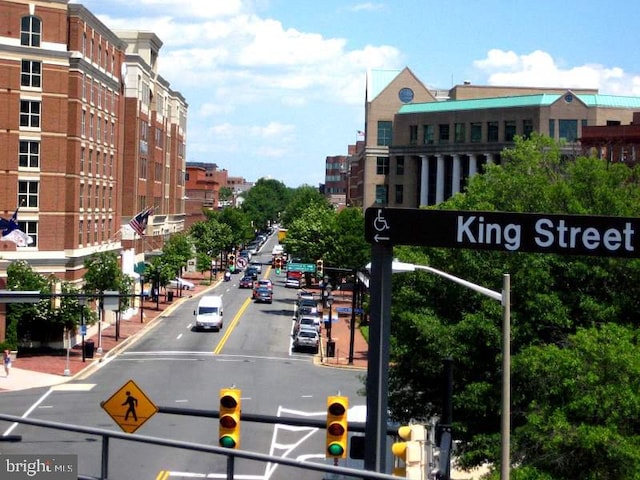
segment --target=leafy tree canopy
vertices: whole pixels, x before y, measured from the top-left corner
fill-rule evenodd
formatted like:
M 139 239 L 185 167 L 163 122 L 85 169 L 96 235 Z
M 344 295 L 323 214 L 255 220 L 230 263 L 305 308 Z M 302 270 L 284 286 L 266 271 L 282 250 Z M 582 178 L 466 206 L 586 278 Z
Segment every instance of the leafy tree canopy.
M 256 230 L 265 228 L 278 219 L 280 214 L 284 211 L 289 201 L 290 195 L 290 190 L 281 182 L 273 179 L 261 178 L 256 183 L 246 194 L 244 201 L 240 208 L 248 217 L 252 223 L 253 228 Z
M 322 208 L 332 208 L 327 199 L 320 193 L 318 189 L 307 185 L 303 185 L 291 191 L 289 200 L 281 215 L 281 222 L 286 227 L 290 224 L 297 218 L 299 218 L 306 209 L 312 205 L 317 205 Z

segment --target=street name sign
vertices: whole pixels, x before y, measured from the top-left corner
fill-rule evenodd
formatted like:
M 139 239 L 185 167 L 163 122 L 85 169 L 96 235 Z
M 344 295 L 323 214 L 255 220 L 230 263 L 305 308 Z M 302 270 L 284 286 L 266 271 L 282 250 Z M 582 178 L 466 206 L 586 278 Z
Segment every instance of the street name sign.
M 383 245 L 412 245 L 451 248 L 463 248 L 479 250 L 498 250 L 509 252 L 551 253 L 567 255 L 583 255 L 633 258 L 640 256 L 640 218 L 526 213 L 386 208 L 371 207 L 365 211 L 365 238 L 369 243 Z
M 144 393 L 135 383 L 133 380 L 129 380 L 106 401 L 101 403 L 101 406 L 121 428 L 124 432 L 133 433 L 155 414 L 159 409 Z
M 287 264 L 287 271 L 292 271 L 307 272 L 314 273 L 316 270 L 316 265 L 314 264 L 295 263 L 291 262 L 292 263 Z

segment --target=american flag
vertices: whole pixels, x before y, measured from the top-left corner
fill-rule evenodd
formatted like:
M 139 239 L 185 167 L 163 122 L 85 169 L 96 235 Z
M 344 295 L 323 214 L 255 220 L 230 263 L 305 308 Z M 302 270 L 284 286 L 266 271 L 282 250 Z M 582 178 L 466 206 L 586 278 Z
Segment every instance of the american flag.
M 34 242 L 33 238 L 28 235 L 19 228 L 17 221 L 17 216 L 18 210 L 17 208 L 11 218 L 7 220 L 0 218 L 0 227 L 2 230 L 0 234 L 0 240 L 10 241 L 16 244 L 17 246 L 22 247 L 28 246 Z
M 129 225 L 138 235 L 143 236 L 148 222 L 148 218 L 151 214 L 154 208 L 147 208 L 139 213 L 134 217 L 133 217 L 129 223 Z
M 358 130 L 357 133 L 358 136 L 362 136 L 363 138 L 365 136 L 365 132 L 360 130 Z

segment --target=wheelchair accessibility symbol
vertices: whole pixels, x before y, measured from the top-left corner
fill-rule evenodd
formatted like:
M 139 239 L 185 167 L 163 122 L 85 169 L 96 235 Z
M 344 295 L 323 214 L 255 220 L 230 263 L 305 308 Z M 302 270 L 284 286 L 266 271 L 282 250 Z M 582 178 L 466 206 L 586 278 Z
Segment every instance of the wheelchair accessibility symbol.
M 389 241 L 391 237 L 382 234 L 391 229 L 387 220 L 383 215 L 383 210 L 379 208 L 377 214 L 373 221 L 373 227 L 376 232 L 373 239 L 377 242 L 385 241 Z

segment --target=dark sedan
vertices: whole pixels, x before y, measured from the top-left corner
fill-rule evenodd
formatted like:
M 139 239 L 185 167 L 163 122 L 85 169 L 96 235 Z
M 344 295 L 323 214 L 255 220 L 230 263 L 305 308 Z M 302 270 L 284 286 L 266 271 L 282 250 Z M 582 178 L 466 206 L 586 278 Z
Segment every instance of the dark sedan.
M 252 276 L 250 275 L 245 275 L 240 279 L 239 284 L 239 288 L 245 288 L 249 289 L 253 288 L 253 283 L 254 281 Z
M 272 291 L 265 287 L 260 287 L 256 289 L 255 288 L 253 297 L 256 303 L 258 302 L 267 303 L 271 304 L 273 297 Z

